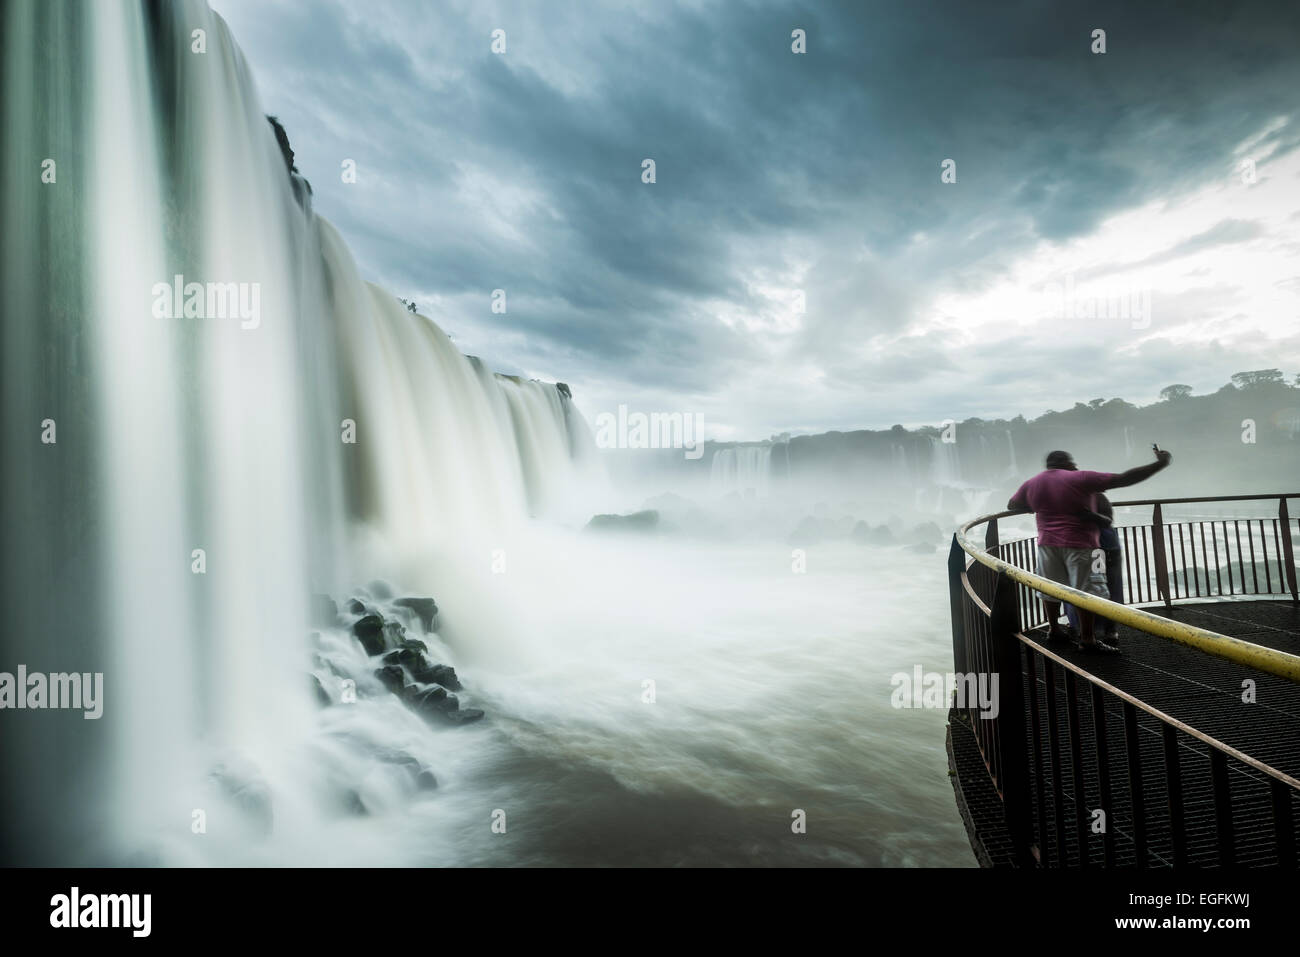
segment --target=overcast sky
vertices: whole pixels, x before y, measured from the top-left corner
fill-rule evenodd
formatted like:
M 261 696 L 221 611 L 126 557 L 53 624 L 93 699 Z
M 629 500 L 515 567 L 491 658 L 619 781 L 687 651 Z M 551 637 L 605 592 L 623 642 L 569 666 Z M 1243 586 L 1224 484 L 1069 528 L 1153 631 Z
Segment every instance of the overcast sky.
M 776 434 L 1037 414 L 1103 395 L 1145 403 L 1174 381 L 1210 392 L 1242 368 L 1300 367 L 1300 4 L 1164 3 L 675 3 L 212 0 L 246 53 L 266 110 L 281 117 L 322 214 L 341 230 L 366 277 L 415 302 L 469 353 L 484 356 L 496 369 L 568 382 L 587 417 L 616 409 L 702 413 L 711 439 L 754 439 Z M 506 290 L 507 314 L 491 313 L 492 289 Z M 792 53 L 792 30 L 806 30 L 807 53 Z M 342 183 L 343 160 L 356 160 L 357 183 Z M 643 159 L 655 160 L 657 183 L 642 183 Z M 1106 53 L 1093 53 L 1093 29 L 1105 29 Z M 505 54 L 490 50 L 495 29 L 505 30 Z M 946 159 L 955 161 L 956 183 L 940 181 Z M 1118 314 L 1085 318 L 1090 306 Z

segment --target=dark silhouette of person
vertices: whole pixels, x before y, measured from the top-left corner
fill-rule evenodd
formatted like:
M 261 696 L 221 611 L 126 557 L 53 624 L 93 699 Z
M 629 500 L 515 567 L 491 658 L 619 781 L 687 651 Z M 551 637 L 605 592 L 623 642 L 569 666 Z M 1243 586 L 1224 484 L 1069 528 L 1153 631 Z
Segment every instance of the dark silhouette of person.
M 1024 482 L 1008 502 L 1008 510 L 1034 512 L 1038 533 L 1038 573 L 1048 579 L 1088 593 L 1109 597 L 1104 584 L 1094 581 L 1092 571 L 1094 552 L 1100 548 L 1099 524 L 1090 516 L 1097 514 L 1096 494 L 1109 489 L 1136 485 L 1169 466 L 1173 456 L 1167 451 L 1157 451 L 1155 462 L 1119 473 L 1110 473 L 1078 470 L 1071 453 L 1053 450 L 1047 457 L 1045 470 Z M 1094 614 L 1079 609 L 1079 649 L 1090 653 L 1118 654 L 1118 647 L 1097 639 L 1094 634 Z M 1071 636 L 1059 625 L 1060 602 L 1043 597 L 1049 625 L 1048 641 L 1069 641 Z

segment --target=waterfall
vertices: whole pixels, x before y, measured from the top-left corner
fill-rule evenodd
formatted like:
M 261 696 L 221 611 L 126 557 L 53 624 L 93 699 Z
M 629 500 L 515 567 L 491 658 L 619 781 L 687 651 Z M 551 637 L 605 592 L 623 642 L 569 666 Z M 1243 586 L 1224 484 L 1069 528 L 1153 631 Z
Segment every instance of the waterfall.
M 712 458 L 710 476 L 710 490 L 717 495 L 726 495 L 734 492 L 746 497 L 766 497 L 770 488 L 772 446 L 741 446 L 717 450 Z
M 961 474 L 960 463 L 956 443 L 947 443 L 935 436 L 930 436 L 931 456 L 931 482 L 935 485 L 943 485 L 956 486 L 961 484 Z
M 905 445 L 897 443 L 890 443 L 890 451 L 891 467 L 894 479 L 901 485 L 910 483 L 912 478 Z
M 1008 475 L 1013 477 L 1019 474 L 1019 469 L 1012 431 L 1008 428 L 1005 432 L 1007 438 L 1009 453 L 1009 468 Z
M 387 291 L 363 282 L 339 234 L 313 211 L 306 181 L 289 173 L 242 56 L 222 20 L 198 0 L 163 5 L 14 0 L 2 11 L 4 152 L 0 160 L 0 280 L 10 317 L 1 331 L 5 430 L 17 451 L 0 466 L 7 545 L 3 604 L 15 613 L 5 651 L 36 670 L 104 671 L 108 700 L 103 722 L 49 723 L 39 736 L 15 735 L 6 758 L 32 779 L 3 798 L 15 853 L 57 862 L 90 846 L 108 862 L 136 851 L 163 820 L 188 828 L 193 783 L 222 751 L 237 753 L 279 785 L 287 750 L 315 721 L 306 684 L 309 597 L 389 574 L 434 594 L 455 619 L 458 599 L 432 571 L 486 561 L 486 551 L 537 517 L 569 522 L 589 515 L 596 457 L 586 422 L 555 385 L 499 376 L 461 354 L 433 321 L 407 312 Z M 46 419 L 57 424 L 56 442 L 38 444 Z M 192 51 L 195 30 L 205 31 L 206 53 Z

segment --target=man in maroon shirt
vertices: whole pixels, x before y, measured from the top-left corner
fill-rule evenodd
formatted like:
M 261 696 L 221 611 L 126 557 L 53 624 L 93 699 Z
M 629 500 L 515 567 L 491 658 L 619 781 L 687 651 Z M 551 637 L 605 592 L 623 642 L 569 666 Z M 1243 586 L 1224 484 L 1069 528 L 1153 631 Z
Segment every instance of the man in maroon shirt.
M 1157 461 L 1119 474 L 1078 470 L 1069 452 L 1053 451 L 1046 458 L 1046 470 L 1024 482 L 1008 502 L 1008 510 L 1034 511 L 1038 532 L 1038 571 L 1044 578 L 1108 598 L 1102 575 L 1100 583 L 1094 584 L 1092 572 L 1094 553 L 1099 547 L 1099 527 L 1095 520 L 1095 493 L 1138 484 L 1169 465 L 1172 457 L 1168 451 L 1156 451 Z M 1091 653 L 1118 654 L 1118 648 L 1094 638 L 1094 615 L 1079 608 L 1080 649 Z M 1059 626 L 1060 602 L 1043 598 L 1049 624 L 1049 641 L 1068 641 L 1068 633 Z

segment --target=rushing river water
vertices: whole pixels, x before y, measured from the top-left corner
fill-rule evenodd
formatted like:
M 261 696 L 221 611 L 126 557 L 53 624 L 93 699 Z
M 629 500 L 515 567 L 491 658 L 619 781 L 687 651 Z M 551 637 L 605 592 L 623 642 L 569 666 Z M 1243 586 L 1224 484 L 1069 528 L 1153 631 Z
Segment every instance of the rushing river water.
M 890 676 L 914 669 L 947 671 L 951 657 L 941 556 L 924 557 L 843 544 L 810 549 L 807 573 L 792 573 L 789 547 L 729 546 L 660 541 L 640 545 L 587 539 L 558 551 L 572 590 L 537 617 L 546 640 L 510 672 L 485 664 L 467 669 L 496 720 L 475 732 L 484 745 L 473 763 L 450 779 L 445 799 L 458 817 L 458 853 L 475 861 L 574 864 L 742 865 L 749 864 L 967 865 L 974 863 L 955 806 L 944 753 L 944 711 L 892 707 Z M 495 836 L 487 829 L 489 807 L 506 809 L 512 830 Z M 421 849 L 421 860 L 446 860 L 447 849 L 436 844 Z M 792 833 L 792 813 L 806 812 L 807 832 Z
M 322 711 L 318 729 L 284 748 L 317 765 L 328 748 L 351 779 L 364 782 L 365 816 L 303 808 L 277 827 L 271 839 L 226 847 L 193 861 L 334 864 L 484 865 L 797 865 L 974 866 L 957 812 L 944 754 L 944 709 L 897 709 L 891 702 L 893 674 L 949 670 L 951 655 L 941 555 L 925 556 L 840 543 L 808 549 L 806 573 L 792 572 L 790 548 L 777 543 L 713 544 L 667 538 L 601 537 L 554 531 L 512 551 L 507 571 L 482 584 L 495 590 L 504 621 L 525 609 L 523 628 L 491 634 L 477 631 L 464 648 L 447 639 L 470 703 L 489 712 L 487 721 L 465 728 L 429 728 L 385 695 Z M 438 777 L 438 789 L 422 796 L 397 783 L 373 754 L 396 749 L 416 754 Z M 450 595 L 444 607 L 450 634 L 468 626 Z M 367 751 L 344 758 L 334 741 L 366 740 Z M 171 849 L 184 855 L 194 843 L 178 831 Z M 792 829 L 796 810 L 806 816 L 806 833 Z M 276 789 L 295 790 L 296 782 L 282 779 Z

